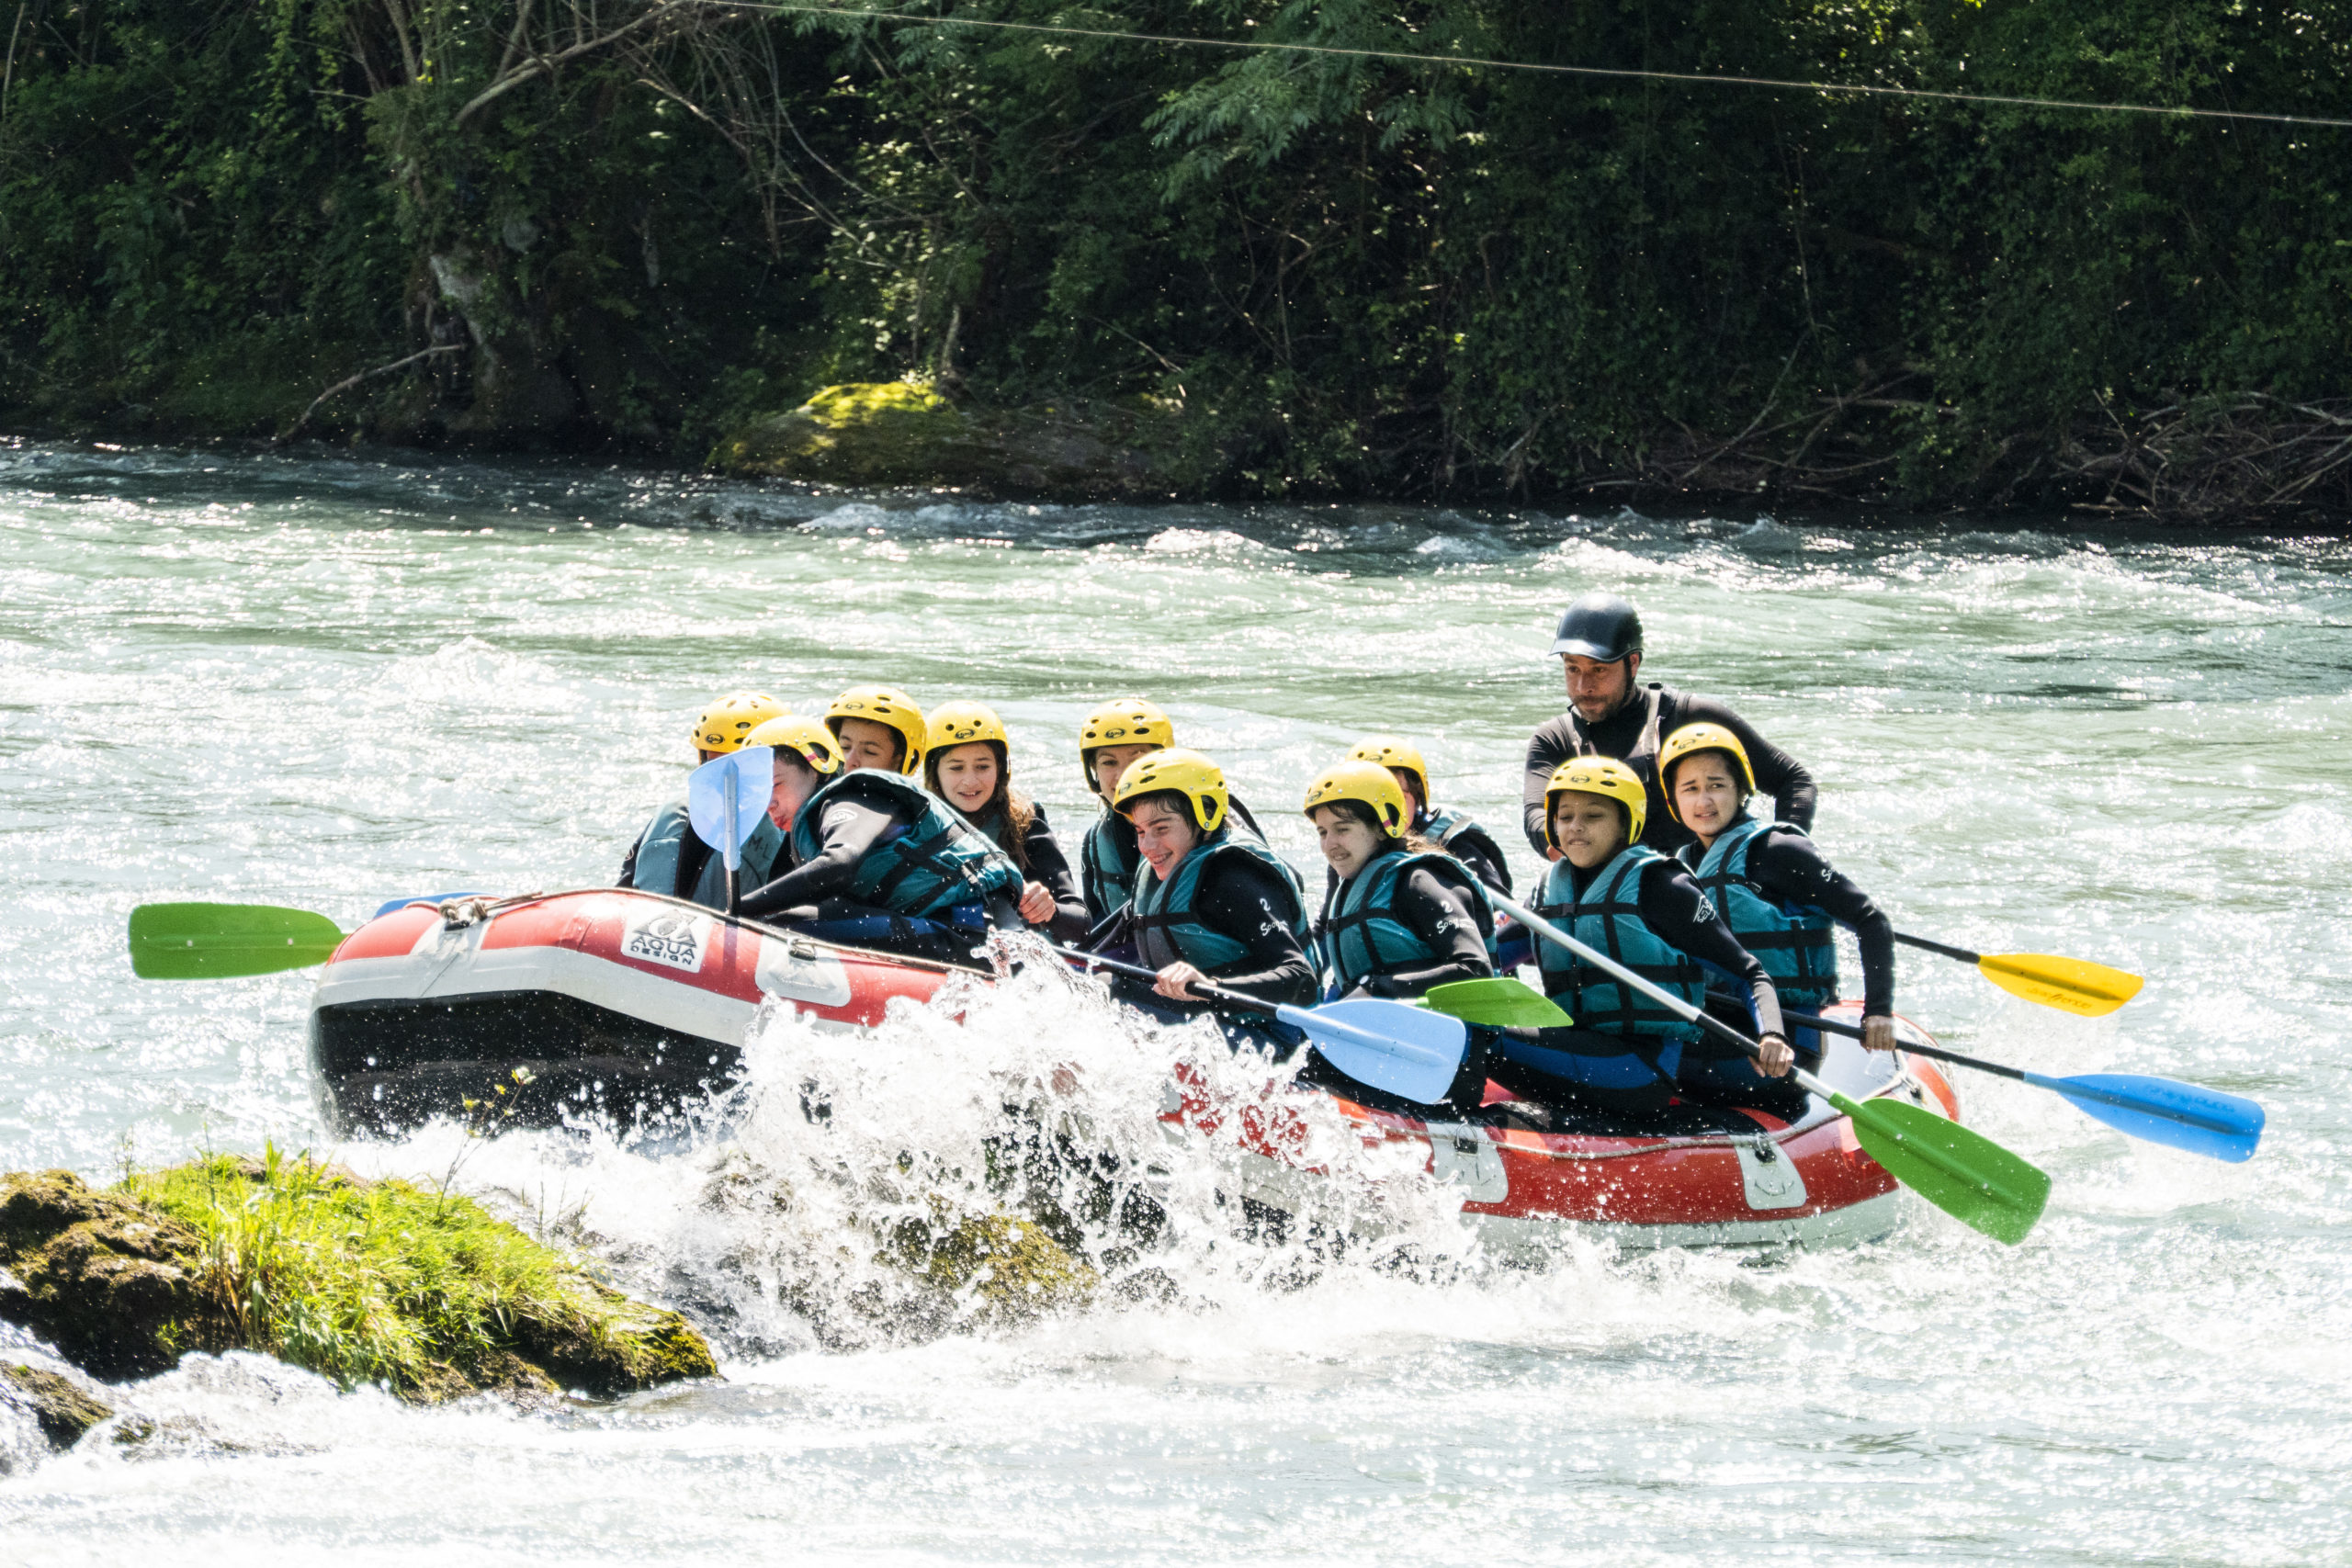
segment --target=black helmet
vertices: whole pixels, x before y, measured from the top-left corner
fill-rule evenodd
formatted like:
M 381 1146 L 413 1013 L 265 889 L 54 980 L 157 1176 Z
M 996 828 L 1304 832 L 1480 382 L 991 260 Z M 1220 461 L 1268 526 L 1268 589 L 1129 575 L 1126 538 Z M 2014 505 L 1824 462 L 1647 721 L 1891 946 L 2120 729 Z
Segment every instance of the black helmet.
M 1612 593 L 1592 592 L 1579 596 L 1561 614 L 1552 651 L 1555 655 L 1576 655 L 1611 663 L 1643 649 L 1643 633 L 1637 612 L 1630 601 Z

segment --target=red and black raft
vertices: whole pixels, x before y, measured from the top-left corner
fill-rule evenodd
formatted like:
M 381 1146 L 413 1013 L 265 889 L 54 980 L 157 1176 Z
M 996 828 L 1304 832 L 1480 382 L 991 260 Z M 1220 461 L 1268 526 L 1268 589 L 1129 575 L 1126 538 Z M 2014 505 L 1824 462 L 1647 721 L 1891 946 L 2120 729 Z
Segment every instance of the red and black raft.
M 345 939 L 324 968 L 311 1010 L 310 1055 L 322 1114 L 341 1134 L 392 1134 L 494 1101 L 501 1121 L 544 1125 L 592 1115 L 628 1121 L 703 1100 L 741 1075 L 744 1039 L 763 999 L 789 1005 L 823 1028 L 877 1025 L 894 997 L 925 1002 L 955 970 L 922 961 L 845 947 L 636 890 L 601 889 L 497 899 L 470 897 L 390 908 Z M 1764 1110 L 1689 1106 L 1641 1126 L 1502 1100 L 1465 1114 L 1329 1098 L 1368 1145 L 1423 1145 L 1427 1168 L 1458 1187 L 1465 1220 L 1505 1250 L 1545 1244 L 1566 1225 L 1596 1226 L 1630 1246 L 1834 1244 L 1883 1234 L 1897 1213 L 1896 1182 L 1859 1147 L 1848 1120 L 1818 1099 L 1792 1122 Z M 1197 1077 L 1178 1071 L 1160 1112 L 1172 1135 L 1217 1139 L 1232 1150 L 1240 1198 L 1289 1213 L 1312 1207 L 1331 1173 L 1309 1157 L 1308 1089 L 1277 1089 L 1243 1106 L 1212 1099 Z M 1958 1098 L 1928 1061 L 1902 1053 L 1873 1055 L 1841 1039 L 1829 1043 L 1818 1075 L 1853 1097 L 1898 1096 L 1957 1121 Z M 1851 1002 L 1831 1015 L 1858 1017 Z

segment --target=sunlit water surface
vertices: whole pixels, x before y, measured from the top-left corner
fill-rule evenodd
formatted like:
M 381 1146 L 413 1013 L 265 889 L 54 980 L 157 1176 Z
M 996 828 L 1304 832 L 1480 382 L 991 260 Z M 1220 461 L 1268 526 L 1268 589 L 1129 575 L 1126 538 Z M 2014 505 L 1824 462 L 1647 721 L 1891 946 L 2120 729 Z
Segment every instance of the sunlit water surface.
M 122 1395 L 167 1437 L 40 1461 L 28 1429 L 0 1432 L 0 1560 L 46 1562 L 891 1561 L 934 1562 L 1955 1561 L 2284 1564 L 2352 1562 L 2352 1079 L 2340 1033 L 2352 1000 L 2352 548 L 2339 541 L 1382 508 L 1046 507 L 835 496 L 579 467 L 97 452 L 17 445 L 0 462 L 0 1166 L 109 1172 L 268 1140 L 455 1185 L 589 1250 L 620 1282 L 694 1311 L 721 1352 L 724 1383 L 525 1413 L 492 1402 L 421 1411 L 248 1358 L 197 1359 Z M 2144 996 L 2097 1024 L 2016 1004 L 1959 965 L 1906 954 L 1902 1005 L 1955 1045 L 2060 1072 L 2111 1067 L 2182 1076 L 2260 1097 L 2272 1118 L 2260 1156 L 2230 1168 L 2128 1143 L 2036 1091 L 1964 1078 L 1970 1119 L 2056 1176 L 2051 1213 L 2025 1246 L 2003 1249 L 1916 1203 L 1883 1244 L 1761 1264 L 1736 1255 L 1628 1256 L 1585 1237 L 1534 1271 L 1489 1259 L 1414 1173 L 1350 1165 L 1338 1204 L 1370 1204 L 1404 1245 L 1331 1256 L 1238 1242 L 1217 1197 L 1223 1152 L 1160 1149 L 1151 1118 L 1173 1039 L 1044 979 L 955 1023 L 914 1013 L 865 1038 L 761 1032 L 747 1088 L 703 1136 L 649 1145 L 608 1131 L 336 1147 L 314 1118 L 302 1057 L 307 975 L 187 986 L 134 981 L 121 935 L 135 903 L 187 897 L 315 907 L 349 924 L 395 893 L 598 885 L 687 766 L 686 724 L 709 694 L 755 686 L 808 709 L 853 682 L 993 703 L 1013 731 L 1016 774 L 1072 838 L 1090 814 L 1073 752 L 1078 716 L 1108 695 L 1148 693 L 1217 759 L 1302 866 L 1314 852 L 1293 805 L 1310 773 L 1367 730 L 1421 737 L 1442 795 L 1512 833 L 1524 737 L 1560 705 L 1550 617 L 1591 586 L 1642 603 L 1656 677 L 1730 698 L 1823 780 L 1818 839 L 1912 929 L 1986 950 L 2060 951 L 2145 973 Z M 1009 1089 L 1081 1064 L 1069 1111 L 1104 1145 L 1167 1164 L 1160 1288 L 1024 1326 L 917 1325 L 854 1310 L 878 1278 L 865 1179 L 916 1152 L 938 1173 L 978 1168 Z M 813 1074 L 831 1087 L 835 1122 L 809 1123 L 796 1088 Z

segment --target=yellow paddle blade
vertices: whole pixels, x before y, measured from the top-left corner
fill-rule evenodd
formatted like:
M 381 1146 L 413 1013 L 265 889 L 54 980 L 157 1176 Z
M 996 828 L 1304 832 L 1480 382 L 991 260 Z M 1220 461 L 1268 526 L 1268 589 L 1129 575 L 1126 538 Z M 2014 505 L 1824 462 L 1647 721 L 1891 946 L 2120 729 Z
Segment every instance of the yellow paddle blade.
M 2036 1003 L 2081 1016 L 2097 1017 L 2112 1013 L 2139 993 L 2144 983 L 2142 977 L 2107 966 L 2070 957 L 2027 953 L 1987 954 L 1978 959 L 1979 971 L 1994 984 L 2013 994 Z

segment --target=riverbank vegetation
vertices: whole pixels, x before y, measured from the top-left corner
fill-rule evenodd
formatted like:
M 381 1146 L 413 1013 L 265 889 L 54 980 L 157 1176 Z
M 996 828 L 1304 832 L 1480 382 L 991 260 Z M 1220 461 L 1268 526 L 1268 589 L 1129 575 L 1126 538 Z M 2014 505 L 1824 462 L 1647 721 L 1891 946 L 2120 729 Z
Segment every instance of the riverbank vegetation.
M 899 20 L 694 0 L 0 0 L 10 43 L 0 91 L 0 419 L 15 429 L 626 448 L 684 459 L 808 438 L 776 423 L 828 385 L 913 381 L 988 428 L 1045 430 L 1051 452 L 1000 485 L 1076 491 L 1057 463 L 1127 462 L 1143 491 L 1453 498 L 1722 494 L 2074 505 L 2224 517 L 2352 504 L 2352 130 L 1411 63 L 1385 53 L 2352 118 L 2352 6 L 2344 0 L 1784 0 L 1758 5 L 1504 0 L 980 0 L 921 14 L 1080 29 L 1057 34 Z M 1098 36 L 1106 32 L 1292 42 L 1366 53 L 1238 52 Z

